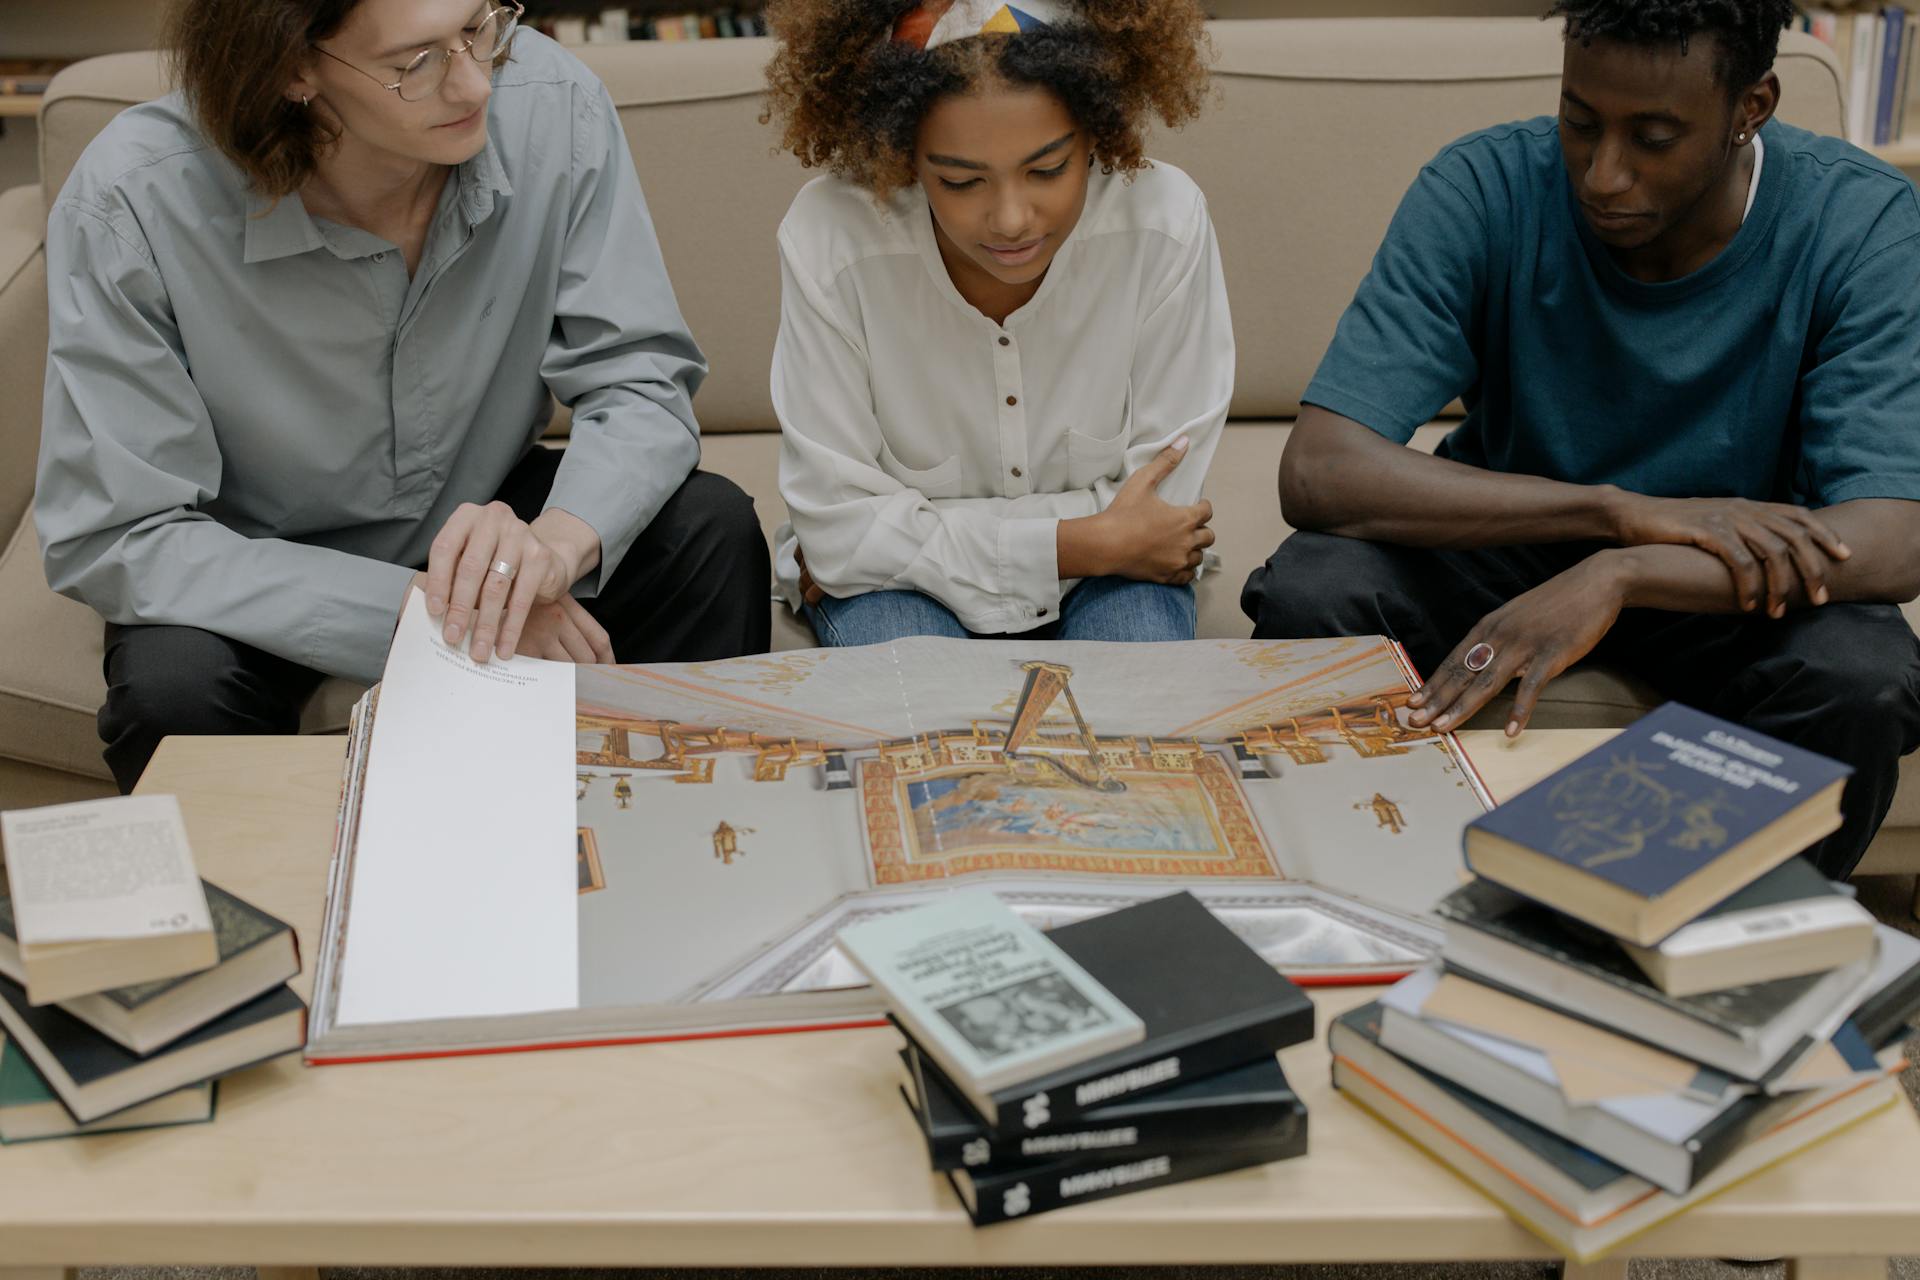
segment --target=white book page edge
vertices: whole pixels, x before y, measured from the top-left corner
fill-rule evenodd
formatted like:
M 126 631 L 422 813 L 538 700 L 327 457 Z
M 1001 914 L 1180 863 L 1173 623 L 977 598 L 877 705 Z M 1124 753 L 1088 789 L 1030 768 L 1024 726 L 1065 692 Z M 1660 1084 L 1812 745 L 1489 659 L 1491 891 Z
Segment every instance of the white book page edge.
M 574 827 L 574 666 L 520 656 L 482 666 L 445 644 L 418 591 L 409 596 L 389 657 L 375 720 L 351 883 L 335 1024 L 341 1025 L 516 1014 L 578 1005 L 577 882 Z

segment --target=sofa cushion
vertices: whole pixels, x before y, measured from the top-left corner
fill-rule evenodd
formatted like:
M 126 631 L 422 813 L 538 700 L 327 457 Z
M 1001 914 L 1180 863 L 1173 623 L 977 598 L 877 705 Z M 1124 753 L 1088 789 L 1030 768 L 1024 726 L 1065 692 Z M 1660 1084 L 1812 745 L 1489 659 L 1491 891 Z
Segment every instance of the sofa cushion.
M 92 609 L 54 593 L 46 583 L 30 514 L 15 527 L 0 557 L 0 688 L 0 757 L 96 778 L 108 778 L 94 719 L 106 692 L 102 671 L 103 623 Z M 336 731 L 345 727 L 348 709 L 365 688 L 343 680 L 327 680 L 308 703 L 302 718 L 302 732 Z

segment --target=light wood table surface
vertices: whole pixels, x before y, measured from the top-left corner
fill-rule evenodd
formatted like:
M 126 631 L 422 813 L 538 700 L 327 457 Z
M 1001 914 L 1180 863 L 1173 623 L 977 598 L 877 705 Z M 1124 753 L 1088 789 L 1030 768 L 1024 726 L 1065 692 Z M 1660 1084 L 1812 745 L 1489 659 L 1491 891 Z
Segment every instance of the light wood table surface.
M 880 1029 L 309 1069 L 289 1057 L 224 1082 L 215 1123 L 0 1149 L 0 1280 L 26 1280 L 77 1265 L 253 1264 L 310 1275 L 314 1265 L 1062 1265 L 1542 1258 L 1552 1254 L 1487 1200 L 1329 1088 L 1325 1030 L 1332 1017 L 1377 993 L 1366 987 L 1318 992 L 1319 1037 L 1281 1056 L 1312 1117 L 1308 1157 L 975 1231 L 944 1181 L 928 1172 L 923 1142 L 894 1090 L 896 1035 Z M 1886 1256 L 1920 1252 L 1920 1120 L 1902 1104 L 1647 1235 L 1630 1248 L 1644 1256 L 1766 1254 L 1796 1256 L 1800 1280 L 1884 1277 Z M 312 963 L 344 743 L 339 737 L 167 740 L 141 789 L 178 794 L 202 873 L 294 924 Z M 1506 794 L 1597 741 L 1603 733 L 1541 730 L 1507 746 L 1493 733 L 1462 736 L 1496 794 Z M 1580 1277 L 1624 1277 L 1624 1261 L 1568 1269 Z

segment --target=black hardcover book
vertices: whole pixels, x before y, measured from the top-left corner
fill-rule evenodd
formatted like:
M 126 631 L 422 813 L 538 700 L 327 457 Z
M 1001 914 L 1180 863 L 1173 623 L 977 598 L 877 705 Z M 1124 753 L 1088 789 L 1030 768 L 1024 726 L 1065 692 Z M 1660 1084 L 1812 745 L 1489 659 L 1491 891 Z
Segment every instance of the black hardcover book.
M 1273 1057 L 1282 1048 L 1314 1038 L 1314 1005 L 1302 990 L 1282 976 L 1189 893 L 1182 892 L 1055 928 L 1046 935 L 1145 1023 L 1144 1040 L 992 1094 L 1002 1133 L 1042 1132 L 1058 1129 L 1095 1108 Z
M 1118 1153 L 1092 1153 L 1035 1165 L 950 1171 L 948 1175 L 975 1226 L 984 1226 L 1097 1200 L 1305 1155 L 1308 1149 L 1308 1112 L 1296 1101 L 1293 1124 L 1256 1141 L 1200 1147 L 1137 1148 Z
M 290 925 L 204 879 L 202 883 L 214 931 L 218 960 L 213 968 L 61 1000 L 59 1006 L 136 1052 L 146 1055 L 223 1012 L 266 992 L 299 973 L 298 940 Z M 0 976 L 23 982 L 9 891 L 4 878 L 0 876 Z
M 1807 975 L 1684 997 L 1671 997 L 1653 984 L 1612 936 L 1484 879 L 1477 879 L 1444 897 L 1434 909 L 1446 922 L 1484 933 L 1617 988 L 1620 992 L 1659 1005 L 1735 1037 L 1761 1030 L 1822 981 L 1826 974 Z
M 1881 936 L 1883 951 L 1878 960 L 1871 990 L 1849 1015 L 1849 1021 L 1871 1049 L 1876 1051 L 1908 1035 L 1908 1023 L 1920 1009 L 1920 942 L 1908 936 L 1883 930 Z
M 1587 1192 L 1595 1192 L 1635 1176 L 1619 1166 L 1453 1082 L 1423 1069 L 1417 1063 L 1392 1055 L 1424 1082 L 1441 1092 Z M 1383 1053 L 1391 1053 L 1381 1043 L 1381 1007 L 1376 1000 L 1340 1016 L 1330 1030 L 1329 1046 L 1338 1059 L 1345 1047 L 1344 1038 L 1351 1036 Z M 1333 1082 L 1339 1087 L 1338 1071 Z
M 304 1042 L 305 1004 L 284 984 L 212 1021 L 157 1054 L 143 1059 L 58 1007 L 29 1005 L 23 986 L 0 977 L 0 1024 L 43 1076 L 76 1121 L 89 1122 L 164 1093 L 222 1075 L 298 1048 Z
M 899 1052 L 909 1083 L 902 1092 L 927 1138 L 932 1166 L 935 1170 L 1000 1168 L 1104 1151 L 1117 1155 L 1135 1149 L 1209 1146 L 1283 1136 L 1296 1122 L 1300 1103 L 1278 1063 L 1272 1058 L 1094 1109 L 1070 1124 L 1045 1132 L 997 1136 L 983 1124 L 939 1070 L 911 1044 Z

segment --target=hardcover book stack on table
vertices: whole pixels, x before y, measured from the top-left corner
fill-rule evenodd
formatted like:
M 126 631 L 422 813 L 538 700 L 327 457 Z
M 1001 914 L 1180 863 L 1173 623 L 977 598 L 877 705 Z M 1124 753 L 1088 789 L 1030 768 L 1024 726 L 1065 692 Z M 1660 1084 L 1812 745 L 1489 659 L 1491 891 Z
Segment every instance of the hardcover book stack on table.
M 0 814 L 7 874 L 0 883 L 0 1143 L 212 1120 L 217 1079 L 297 1048 L 304 1042 L 305 1006 L 285 984 L 301 967 L 291 927 L 196 876 L 173 797 L 132 797 Z
M 1920 940 L 1883 926 L 1797 854 L 1838 827 L 1845 766 L 1672 703 L 1467 827 L 1465 851 L 1476 878 L 1437 904 L 1446 929 L 1442 957 L 1330 1029 L 1334 1085 L 1504 1205 L 1522 1223 L 1582 1261 L 1900 1099 L 1897 1081 L 1908 1019 L 1920 1008 Z
M 1038 933 L 986 891 L 962 891 L 940 904 L 847 929 L 840 945 L 880 988 L 907 1043 L 900 1053 L 903 1098 L 925 1138 L 934 1170 L 948 1176 L 974 1224 L 983 1225 L 1306 1154 L 1308 1116 L 1275 1058 L 1277 1050 L 1313 1036 L 1313 1004 L 1188 893 L 1177 894 Z

